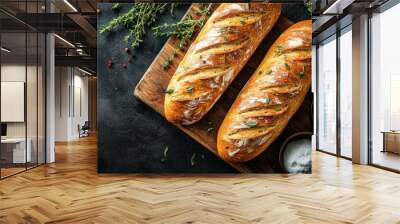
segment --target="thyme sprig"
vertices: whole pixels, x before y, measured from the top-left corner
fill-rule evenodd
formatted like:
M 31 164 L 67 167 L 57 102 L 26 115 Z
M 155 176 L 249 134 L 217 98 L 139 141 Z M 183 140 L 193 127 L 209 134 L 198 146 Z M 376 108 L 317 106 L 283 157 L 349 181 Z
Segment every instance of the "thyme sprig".
M 124 26 L 128 30 L 128 34 L 124 38 L 125 41 L 131 41 L 131 48 L 134 49 L 138 47 L 143 40 L 146 33 L 145 28 L 147 27 L 151 27 L 157 19 L 165 10 L 168 4 L 166 3 L 136 3 L 129 11 L 113 19 L 100 30 L 101 34 L 110 32 L 117 28 L 120 25 Z
M 112 5 L 112 10 L 117 11 L 121 8 L 121 4 L 120 3 L 116 3 Z
M 178 48 L 183 49 L 192 37 L 196 30 L 204 26 L 207 18 L 205 17 L 210 14 L 211 10 L 212 4 L 208 4 L 208 7 L 201 7 L 197 13 L 201 17 L 198 19 L 194 19 L 189 15 L 183 20 L 176 23 L 165 24 L 158 26 L 152 28 L 153 32 L 156 37 L 175 37 L 179 39 Z
M 312 1 L 310 0 L 305 0 L 304 3 L 305 6 L 307 10 L 310 14 L 311 16 L 312 14 Z
M 204 26 L 206 21 L 206 17 L 211 14 L 211 10 L 212 4 L 208 4 L 207 6 L 202 5 L 196 13 L 201 18 L 197 19 L 193 19 L 190 15 L 183 20 L 176 23 L 165 24 L 158 26 L 152 28 L 153 32 L 156 37 L 175 37 L 179 39 L 178 48 L 182 50 L 189 42 L 196 30 Z M 173 54 L 167 57 L 161 66 L 164 70 L 168 70 L 176 53 L 177 52 L 173 52 Z M 171 10 L 174 6 L 171 6 Z
M 185 20 L 175 23 L 168 24 L 166 23 L 162 25 L 153 28 L 154 33 L 156 37 L 169 37 L 173 36 L 178 38 L 180 40 L 178 46 L 181 49 L 183 49 L 189 41 L 193 35 L 197 28 L 199 28 L 203 26 L 206 20 L 202 19 L 192 19 L 192 17 L 188 16 Z

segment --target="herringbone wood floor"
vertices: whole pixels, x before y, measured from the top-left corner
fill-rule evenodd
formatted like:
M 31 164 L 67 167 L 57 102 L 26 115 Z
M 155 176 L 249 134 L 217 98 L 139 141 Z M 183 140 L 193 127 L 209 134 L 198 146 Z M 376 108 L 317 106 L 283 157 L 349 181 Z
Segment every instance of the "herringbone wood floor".
M 57 163 L 40 167 L 7 179 L 0 181 L 0 223 L 173 223 L 323 223 L 400 223 L 400 175 L 367 166 L 352 165 L 349 161 L 337 158 L 321 153 L 313 153 L 313 175 L 246 175 L 157 177 L 153 176 L 139 176 L 123 174 L 117 175 L 98 175 L 96 171 L 96 139 L 92 137 L 80 141 L 57 145 Z

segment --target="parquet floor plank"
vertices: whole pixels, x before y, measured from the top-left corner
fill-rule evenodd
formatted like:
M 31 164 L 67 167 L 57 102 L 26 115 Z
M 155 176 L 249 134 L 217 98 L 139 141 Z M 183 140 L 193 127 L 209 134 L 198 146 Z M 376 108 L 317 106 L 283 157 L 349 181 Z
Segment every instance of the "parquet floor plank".
M 94 136 L 72 142 L 56 145 L 56 163 L 46 165 L 0 181 L 0 223 L 146 223 L 307 223 L 400 223 L 400 175 L 372 167 L 352 164 L 351 162 L 318 152 L 313 152 L 313 175 L 263 175 L 259 174 L 247 175 L 195 175 L 172 176 L 113 174 L 97 174 L 96 161 L 96 138 Z

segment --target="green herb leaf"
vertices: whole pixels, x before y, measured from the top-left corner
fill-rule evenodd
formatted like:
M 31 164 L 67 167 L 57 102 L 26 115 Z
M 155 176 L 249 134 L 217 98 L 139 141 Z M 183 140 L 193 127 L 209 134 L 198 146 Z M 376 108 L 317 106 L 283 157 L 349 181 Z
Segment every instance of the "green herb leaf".
M 136 3 L 128 12 L 124 13 L 113 19 L 100 29 L 101 34 L 110 32 L 118 27 L 122 26 L 126 29 L 128 33 L 123 40 L 127 41 L 131 41 L 131 46 L 132 50 L 136 49 L 142 43 L 146 33 L 146 28 L 152 26 L 158 19 L 160 15 L 164 13 L 166 6 L 167 8 L 168 3 Z
M 165 93 L 170 94 L 172 94 L 174 91 L 174 89 L 170 88 L 172 89 L 167 89 L 165 92 Z
M 183 49 L 189 42 L 196 30 L 201 28 L 206 23 L 206 17 L 209 13 L 211 9 L 211 3 L 209 6 L 199 10 L 200 19 L 194 19 L 189 16 L 183 20 L 176 23 L 165 24 L 158 26 L 152 28 L 153 32 L 156 37 L 175 37 L 179 39 L 178 48 Z
M 191 166 L 194 166 L 196 163 L 196 159 L 195 161 L 196 157 L 196 153 L 193 153 L 191 157 L 190 163 L 191 161 Z
M 305 0 L 304 4 L 306 8 L 310 15 L 312 15 L 312 1 L 310 0 Z
M 180 3 L 171 3 L 170 8 L 170 13 L 173 17 L 174 16 L 174 12 L 176 8 L 176 7 L 180 5 Z
M 161 66 L 163 69 L 164 70 L 168 70 L 170 67 L 176 55 L 176 51 L 175 50 L 172 54 L 167 57 Z
M 290 70 L 290 68 L 289 64 L 286 63 L 284 64 L 286 69 L 289 70 Z
M 283 54 L 284 50 L 284 47 L 282 45 L 278 45 L 277 48 L 277 52 L 275 52 L 279 55 Z
M 207 129 L 207 132 L 211 132 L 215 129 L 212 127 L 211 127 Z
M 297 74 L 301 77 L 303 77 L 305 75 L 304 71 L 302 71 Z
M 112 5 L 112 10 L 117 11 L 121 8 L 121 4 L 120 3 L 116 3 Z
M 164 157 L 167 157 L 167 155 L 169 149 L 167 145 L 164 149 L 164 152 L 163 153 Z
M 168 146 L 166 146 L 163 151 L 163 157 L 161 158 L 161 162 L 165 162 L 166 161 L 168 157 L 167 154 L 169 149 Z
M 246 23 L 246 21 L 244 20 L 240 20 L 240 24 L 243 25 L 247 24 Z
M 265 103 L 268 104 L 270 103 L 270 98 L 269 97 L 265 97 L 264 100 Z
M 192 93 L 193 92 L 193 88 L 194 87 L 190 86 L 186 88 L 186 90 L 188 93 Z
M 253 127 L 257 126 L 257 121 L 255 120 L 248 120 L 244 122 L 246 123 L 245 124 L 249 127 Z

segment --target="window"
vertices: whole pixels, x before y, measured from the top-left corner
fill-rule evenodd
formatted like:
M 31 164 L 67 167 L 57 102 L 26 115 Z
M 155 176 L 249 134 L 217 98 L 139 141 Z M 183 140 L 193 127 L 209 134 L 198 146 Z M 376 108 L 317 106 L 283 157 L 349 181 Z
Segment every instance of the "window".
M 397 170 L 400 170 L 400 102 L 399 98 L 400 94 L 400 72 L 398 52 L 400 51 L 400 46 L 398 42 L 400 38 L 400 32 L 392 27 L 398 27 L 398 21 L 400 21 L 400 4 L 399 4 L 379 14 L 374 14 L 371 20 L 371 77 L 370 118 L 371 122 L 370 129 L 370 135 L 372 143 L 371 148 L 371 161 L 373 164 Z
M 31 28 L 22 22 L 14 19 L 7 14 L 0 12 L 0 16 L 5 20 L 13 21 L 13 23 L 0 23 L 0 88 L 1 92 L 0 103 L 1 121 L 0 168 L 0 178 L 4 178 L 37 166 L 41 164 L 45 163 L 45 60 L 46 56 L 45 47 L 46 42 L 45 35 L 38 30 Z M 18 6 L 21 10 L 20 17 L 27 13 L 36 13 L 40 12 L 40 6 L 44 4 L 43 0 L 32 2 L 18 2 Z M 15 5 L 11 0 L 8 4 Z
M 333 36 L 323 43 L 319 45 L 318 50 L 318 84 L 317 88 L 318 94 L 317 98 L 318 116 L 318 125 L 317 148 L 320 150 L 332 153 L 336 153 L 336 135 L 336 91 L 336 75 L 337 77 L 336 68 L 336 36 Z
M 352 32 L 350 25 L 341 32 L 340 41 L 340 154 L 345 157 L 352 158 Z

